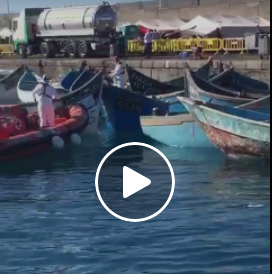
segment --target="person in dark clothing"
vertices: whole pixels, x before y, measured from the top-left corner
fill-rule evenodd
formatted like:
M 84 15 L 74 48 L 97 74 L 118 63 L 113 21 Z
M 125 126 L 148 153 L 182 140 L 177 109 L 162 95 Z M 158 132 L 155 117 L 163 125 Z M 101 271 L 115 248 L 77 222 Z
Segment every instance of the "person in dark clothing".
M 112 57 L 117 56 L 116 51 L 116 35 L 114 31 L 112 31 L 110 35 L 110 58 Z
M 118 38 L 117 41 L 117 45 L 119 54 L 119 58 L 121 59 L 123 59 L 121 58 L 126 59 L 126 47 L 127 49 L 126 44 L 126 40 L 122 32 L 119 32 Z

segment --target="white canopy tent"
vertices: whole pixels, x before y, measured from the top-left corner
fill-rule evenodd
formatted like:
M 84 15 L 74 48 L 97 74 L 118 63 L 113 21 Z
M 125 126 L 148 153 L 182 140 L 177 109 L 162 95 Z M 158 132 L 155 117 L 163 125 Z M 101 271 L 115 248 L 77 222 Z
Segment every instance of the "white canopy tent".
M 270 28 L 270 22 L 258 16 L 254 17 L 230 16 L 198 16 L 189 22 L 183 25 L 180 30 L 184 32 L 188 31 L 193 34 L 198 35 L 207 36 L 218 31 L 223 31 L 224 29 L 228 29 L 232 28 L 235 33 L 235 28 L 239 29 L 243 28 L 246 33 L 249 28 L 255 28 L 258 26 L 262 28 Z
M 178 30 L 185 24 L 185 22 L 179 19 L 168 20 L 154 19 L 147 20 L 149 19 L 145 20 L 141 20 L 135 23 L 135 25 L 141 26 L 147 29 L 155 29 L 159 31 Z

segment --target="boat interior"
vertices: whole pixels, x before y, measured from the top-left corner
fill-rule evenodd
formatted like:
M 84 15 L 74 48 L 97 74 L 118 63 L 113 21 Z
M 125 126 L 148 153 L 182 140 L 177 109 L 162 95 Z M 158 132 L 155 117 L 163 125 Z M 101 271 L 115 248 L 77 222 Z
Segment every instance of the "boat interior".
M 0 106 L 0 140 L 8 139 L 15 136 L 22 135 L 30 132 L 40 130 L 39 121 L 39 117 L 37 113 L 31 113 L 30 115 L 26 107 L 15 105 L 13 106 Z M 60 109 L 56 109 L 56 117 L 62 117 L 60 118 L 55 118 L 55 126 L 68 120 L 62 114 Z
M 216 104 L 207 103 L 199 102 L 200 101 L 196 102 L 200 105 L 203 105 L 208 107 L 212 109 L 220 111 L 230 115 L 236 116 L 241 118 L 248 119 L 255 121 L 264 122 L 269 122 L 270 124 L 270 114 L 249 110 L 236 108 L 225 106 L 216 105 Z

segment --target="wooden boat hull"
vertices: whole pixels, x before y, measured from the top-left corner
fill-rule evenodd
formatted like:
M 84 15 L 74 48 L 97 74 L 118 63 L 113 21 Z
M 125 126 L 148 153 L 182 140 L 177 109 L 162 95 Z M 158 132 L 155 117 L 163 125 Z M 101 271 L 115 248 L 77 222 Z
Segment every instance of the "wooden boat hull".
M 217 77 L 215 77 L 213 83 L 222 87 L 234 90 L 236 90 L 242 93 L 244 97 L 247 97 L 253 99 L 259 99 L 263 97 L 271 95 L 270 94 L 270 87 L 267 83 L 257 80 L 251 78 L 236 71 L 235 71 L 234 67 L 231 67 Z
M 238 156 L 262 157 L 265 158 L 270 159 L 270 143 L 246 138 L 236 135 L 230 133 L 213 127 L 206 124 L 201 124 L 207 135 L 213 143 L 223 151 L 227 155 L 234 158 Z
M 109 124 L 114 130 L 118 132 L 129 131 L 141 131 L 140 116 L 147 116 L 152 115 L 154 108 L 158 108 L 163 115 L 167 113 L 169 109 L 169 104 L 156 99 L 146 98 L 145 96 L 115 87 L 110 86 L 108 87 L 104 87 L 103 94 L 103 102 L 107 115 L 107 120 Z
M 101 99 L 103 88 L 103 77 L 101 73 L 96 75 L 84 85 L 78 89 L 74 91 L 67 94 L 58 100 L 54 100 L 55 110 L 61 106 L 64 110 L 68 106 L 72 104 L 78 104 L 82 105 L 87 109 L 89 117 L 89 124 L 86 130 L 91 134 L 95 134 L 97 133 L 101 103 Z M 31 114 L 37 111 L 36 103 L 26 103 L 28 104 L 23 104 L 28 110 Z
M 60 136 L 63 140 L 68 141 L 71 135 L 76 134 L 74 133 L 81 134 L 88 125 L 89 119 L 88 114 L 85 108 L 79 105 L 75 105 L 68 109 L 68 119 L 59 124 L 54 127 L 50 128 L 34 130 L 9 138 L 5 140 L 1 139 L 0 142 L 0 162 L 6 162 L 24 157 L 31 156 L 46 150 L 52 147 L 52 138 L 55 136 Z
M 63 89 L 68 90 L 70 90 L 75 81 L 82 75 L 83 71 L 77 70 L 72 70 L 68 72 L 63 78 L 60 83 L 60 85 Z
M 9 75 L 5 77 L 6 78 L 0 80 L 0 90 L 2 89 L 7 91 L 16 87 L 18 82 L 20 79 L 24 74 L 27 68 L 25 65 L 22 65 L 19 67 Z
M 188 110 L 195 118 L 205 131 L 210 140 L 225 153 L 230 156 L 245 156 L 266 158 L 270 158 L 270 115 L 250 111 L 224 107 L 220 107 L 213 104 L 204 104 L 200 102 L 194 102 L 191 100 L 179 97 L 182 103 L 184 103 Z
M 179 91 L 183 91 L 185 88 L 185 77 L 181 77 L 168 82 L 162 82 L 155 80 L 128 66 L 127 65 L 128 78 L 133 92 L 142 94 L 146 96 L 157 96 L 164 95 L 175 92 Z M 205 64 L 196 71 L 197 74 L 204 79 L 208 80 L 210 75 L 210 69 L 212 65 L 212 59 L 209 59 Z
M 86 83 L 78 89 L 74 91 L 60 99 L 64 105 L 74 104 L 78 104 L 83 105 L 86 109 L 88 113 L 89 117 L 89 122 L 88 126 L 86 130 L 92 134 L 96 134 L 98 129 L 98 125 L 100 113 L 102 97 L 104 76 L 100 73 L 99 73 Z
M 190 114 L 183 114 L 181 115 L 172 116 L 156 117 L 152 116 L 146 117 L 141 117 L 141 122 L 143 133 L 154 140 L 163 144 L 170 146 L 184 147 L 191 148 L 214 148 L 215 146 L 209 139 L 201 127 L 198 125 Z
M 193 72 L 189 70 L 186 71 L 187 87 L 187 91 L 189 96 L 192 100 L 196 100 L 214 104 L 216 105 L 232 107 L 253 103 L 254 99 L 240 97 L 243 95 L 238 92 L 219 87 L 214 84 L 200 78 Z M 262 104 L 255 105 L 258 111 L 265 113 L 270 113 L 270 105 L 267 101 Z M 254 106 L 252 106 L 252 110 L 254 110 Z
M 132 91 L 135 92 L 148 96 L 151 95 L 156 95 L 172 93 L 176 91 L 183 90 L 184 88 L 184 76 L 179 82 L 183 83 L 183 85 L 179 87 L 170 85 L 170 84 L 160 82 L 151 78 L 146 76 L 138 71 L 135 70 L 128 66 L 127 65 L 127 70 L 128 76 Z

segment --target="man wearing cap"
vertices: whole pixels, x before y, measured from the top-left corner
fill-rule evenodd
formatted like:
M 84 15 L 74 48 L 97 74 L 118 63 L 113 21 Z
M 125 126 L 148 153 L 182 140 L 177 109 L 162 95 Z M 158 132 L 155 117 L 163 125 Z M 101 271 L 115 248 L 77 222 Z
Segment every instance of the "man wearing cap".
M 44 76 L 43 79 L 37 79 L 38 83 L 36 87 L 33 91 L 32 94 L 35 101 L 38 105 L 38 112 L 40 120 L 40 126 L 41 128 L 52 127 L 55 125 L 55 112 L 53 103 L 53 99 L 57 99 L 60 97 L 55 89 L 55 88 L 50 85 L 49 84 L 46 76 Z

